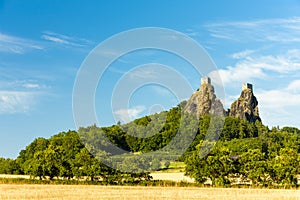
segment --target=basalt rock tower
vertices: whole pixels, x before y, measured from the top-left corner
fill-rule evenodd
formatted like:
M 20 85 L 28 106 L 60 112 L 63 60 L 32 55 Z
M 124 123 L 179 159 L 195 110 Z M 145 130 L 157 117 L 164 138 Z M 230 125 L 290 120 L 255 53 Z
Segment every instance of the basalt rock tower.
M 202 116 L 206 114 L 211 114 L 215 116 L 223 116 L 227 115 L 233 117 L 235 117 L 246 120 L 253 123 L 257 120 L 261 121 L 258 110 L 258 102 L 253 92 L 253 88 L 252 84 L 246 83 L 242 85 L 242 91 L 240 97 L 235 101 L 231 104 L 231 108 L 226 113 L 220 100 L 216 97 L 213 85 L 211 83 L 211 79 L 208 77 L 204 78 L 201 78 L 201 84 L 198 90 L 194 92 L 188 101 L 185 107 L 184 111 L 190 113 L 194 114 L 198 116 Z
M 242 85 L 242 91 L 240 97 L 235 101 L 231 104 L 230 113 L 229 111 L 229 116 L 235 117 L 246 120 L 250 122 L 254 122 L 257 120 L 261 121 L 261 119 L 259 116 L 258 106 L 258 102 L 253 92 L 253 88 L 252 84 L 246 83 Z
M 207 78 L 201 78 L 201 84 L 198 90 L 194 92 L 187 103 L 186 108 L 185 106 L 185 111 L 200 116 L 207 114 L 211 114 L 217 116 L 224 116 L 225 112 L 222 104 L 220 100 L 216 98 L 216 97 L 213 85 L 211 84 L 211 80 L 208 76 Z

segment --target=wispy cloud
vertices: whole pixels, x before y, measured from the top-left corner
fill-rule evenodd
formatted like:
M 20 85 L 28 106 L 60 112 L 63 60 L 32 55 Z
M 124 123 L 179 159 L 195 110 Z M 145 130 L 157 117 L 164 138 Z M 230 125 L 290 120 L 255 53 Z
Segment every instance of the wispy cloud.
M 272 126 L 279 125 L 299 126 L 299 122 L 298 117 L 300 113 L 299 107 L 300 103 L 300 49 L 294 49 L 286 50 L 285 52 L 268 54 L 262 54 L 262 51 L 252 50 L 246 49 L 246 50 L 234 53 L 230 56 L 237 62 L 235 64 L 213 72 L 208 76 L 214 77 L 218 73 L 228 91 L 235 91 L 235 87 L 240 85 L 244 82 L 256 82 L 258 83 L 255 88 L 255 94 L 259 102 L 260 114 L 264 123 Z M 227 94 L 227 102 L 231 102 L 237 98 L 237 95 Z M 227 104 L 228 108 L 231 105 Z
M 31 89 L 38 89 L 42 87 L 42 86 L 36 83 L 25 83 L 22 85 L 24 88 Z
M 258 41 L 281 42 L 285 43 L 296 42 L 300 42 L 300 17 L 294 17 L 292 18 L 272 19 L 268 19 L 245 21 L 226 21 L 218 23 L 211 23 L 205 25 L 209 32 L 212 37 L 225 39 L 236 40 L 241 42 Z
M 31 107 L 35 102 L 35 98 L 36 94 L 34 92 L 14 91 L 0 91 L 0 114 L 7 114 L 24 113 L 28 112 L 31 108 Z
M 263 69 L 261 68 L 252 68 L 246 64 L 248 63 L 246 62 L 240 62 L 233 66 L 229 66 L 224 69 L 216 70 L 218 71 L 213 71 L 207 75 L 213 79 L 213 81 L 218 80 L 218 77 L 221 77 L 222 83 L 214 83 L 220 85 L 221 84 L 230 85 L 230 83 L 238 82 L 239 83 L 243 82 L 248 81 L 254 78 L 263 78 L 266 76 Z
M 189 28 L 191 29 L 186 29 L 186 31 L 184 33 L 187 35 L 191 37 L 195 37 L 200 36 L 200 32 L 194 29 Z
M 209 34 L 213 37 L 223 39 L 235 40 L 233 36 L 228 34 L 222 33 L 222 34 L 217 31 L 209 30 L 213 33 Z
M 47 88 L 48 87 L 44 84 L 43 84 L 36 80 L 32 80 L 32 79 L 27 80 L 23 79 L 25 80 L 1 80 L 0 83 L 0 90 L 17 90 L 15 89 L 22 91 L 26 91 L 30 90 L 35 91 Z
M 300 93 L 300 80 L 294 80 L 288 85 L 287 90 L 293 93 Z
M 138 68 L 134 70 L 127 72 L 129 73 L 129 77 L 133 79 L 156 79 L 157 77 L 157 80 L 160 76 L 159 72 L 154 69 L 156 68 L 150 68 L 146 67 L 148 68 L 142 68 L 138 69 Z
M 5 34 L 4 33 L 0 33 L 0 52 L 3 52 L 17 54 L 23 54 L 28 51 L 35 50 L 40 50 L 44 49 L 38 42 L 31 40 L 23 38 Z
M 119 119 L 120 120 L 125 123 L 129 122 L 135 119 L 140 116 L 141 113 L 146 110 L 146 107 L 144 106 L 135 106 L 135 107 L 127 109 L 120 109 L 114 112 L 117 116 Z
M 27 113 L 34 109 L 38 101 L 40 101 L 40 97 L 48 94 L 48 87 L 40 81 L 31 79 L 24 79 L 22 80 L 0 80 L 0 114 L 12 114 Z
M 0 32 L 0 52 L 10 53 L 15 54 L 23 54 L 30 51 L 35 50 L 43 50 L 47 48 L 49 48 L 48 47 L 47 43 L 43 42 L 44 41 L 33 40 L 21 37 L 5 34 Z M 82 47 L 87 46 L 93 44 L 93 42 L 89 40 L 82 38 L 68 36 L 48 31 L 44 32 L 43 31 L 43 35 L 40 37 L 44 40 L 58 44 L 66 46 L 73 46 Z
M 259 90 L 255 93 L 259 101 L 260 107 L 263 108 L 261 114 L 262 118 L 266 120 L 266 124 L 275 125 L 281 124 L 282 125 L 293 125 L 295 126 L 300 123 L 298 122 L 300 113 L 300 111 L 298 108 L 300 104 L 300 80 L 292 80 L 285 88 L 281 88 L 270 90 Z
M 255 52 L 254 50 L 250 50 L 246 49 L 246 50 L 239 52 L 237 52 L 231 55 L 232 58 L 237 59 L 245 58 L 245 57 L 250 55 Z
M 53 32 L 49 31 L 45 31 L 41 37 L 43 39 L 52 42 L 62 45 L 71 46 L 75 46 L 80 47 L 87 46 L 91 44 L 93 44 L 93 42 L 89 40 L 82 38 L 71 36 L 69 36 Z
M 236 58 L 240 57 L 237 63 L 233 66 L 228 66 L 224 69 L 219 69 L 221 70 L 211 72 L 209 75 L 213 78 L 218 72 L 224 84 L 236 82 L 241 82 L 248 81 L 252 79 L 259 79 L 268 77 L 269 72 L 277 73 L 281 75 L 288 75 L 292 73 L 293 75 L 300 72 L 300 50 L 296 49 L 292 49 L 283 54 L 277 55 L 251 55 L 245 56 L 245 54 L 249 54 L 249 52 L 241 53 L 237 53 L 240 54 L 235 56 Z M 244 54 L 244 56 L 241 55 Z
M 97 53 L 102 56 L 110 58 L 113 57 L 121 56 L 121 52 L 119 50 L 115 49 L 105 49 L 107 50 L 98 51 Z
M 51 41 L 57 43 L 63 44 L 72 45 L 76 46 L 77 44 L 69 42 L 69 41 L 61 39 L 57 37 L 46 35 L 42 35 L 41 37 L 46 40 Z
M 110 58 L 110 59 L 117 58 L 117 59 L 113 61 L 117 62 L 115 61 L 128 64 L 129 63 L 127 58 L 127 54 L 124 55 L 123 56 L 121 51 L 117 49 L 100 49 L 102 50 L 98 50 L 95 52 L 93 52 L 101 57 Z M 120 72 L 115 71 L 118 73 Z

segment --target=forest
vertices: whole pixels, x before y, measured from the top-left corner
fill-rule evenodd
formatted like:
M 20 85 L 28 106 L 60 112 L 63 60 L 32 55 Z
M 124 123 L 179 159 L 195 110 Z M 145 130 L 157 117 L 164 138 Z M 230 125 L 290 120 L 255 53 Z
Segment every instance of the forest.
M 59 177 L 65 179 L 78 179 L 85 177 L 92 181 L 100 181 L 109 183 L 126 182 L 134 182 L 146 180 L 151 180 L 149 172 L 168 167 L 170 160 L 185 161 L 185 174 L 195 179 L 198 184 L 206 184 L 210 179 L 212 186 L 223 186 L 236 184 L 245 185 L 250 184 L 256 186 L 288 186 L 297 187 L 297 178 L 300 173 L 300 130 L 293 127 L 277 127 L 269 128 L 259 121 L 252 123 L 233 117 L 226 117 L 211 124 L 212 116 L 205 115 L 198 118 L 188 115 L 183 117 L 182 108 L 187 102 L 183 102 L 177 106 L 167 111 L 140 118 L 126 124 L 119 124 L 108 127 L 98 127 L 94 125 L 74 131 L 61 132 L 49 138 L 37 138 L 23 150 L 20 151 L 19 155 L 16 159 L 0 158 L 0 174 L 24 174 L 42 179 L 47 178 L 51 180 Z M 112 157 L 116 159 L 118 166 L 107 165 L 106 161 Z M 182 149 L 178 148 L 168 147 L 168 143 L 181 144 Z M 113 145 L 117 147 L 123 151 L 111 151 Z M 213 132 L 213 137 L 207 137 L 207 131 Z M 146 154 L 149 156 L 133 156 Z M 125 151 L 129 153 L 122 157 Z M 209 130 L 209 126 L 214 126 Z M 202 152 L 208 149 L 208 152 Z

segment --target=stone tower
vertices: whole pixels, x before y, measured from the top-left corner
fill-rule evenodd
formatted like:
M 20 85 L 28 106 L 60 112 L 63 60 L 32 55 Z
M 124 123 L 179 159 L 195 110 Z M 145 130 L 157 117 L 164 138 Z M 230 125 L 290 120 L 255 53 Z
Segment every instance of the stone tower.
M 193 93 L 193 94 L 188 101 L 184 111 L 189 113 L 194 114 L 199 117 L 204 115 L 209 114 L 216 116 L 220 116 L 224 117 L 225 113 L 223 106 L 220 100 L 216 97 L 213 85 L 211 83 L 211 79 L 208 77 L 203 77 L 205 78 L 201 78 L 201 84 L 199 89 Z
M 208 77 L 203 77 L 205 78 L 201 78 L 201 85 L 204 84 L 209 84 L 210 86 L 211 82 L 211 79 Z
M 250 89 L 253 90 L 253 88 L 252 84 L 248 83 L 243 83 L 242 86 L 242 90 Z
M 246 83 L 245 82 L 242 86 L 242 91 L 240 97 L 235 101 L 231 104 L 230 113 L 229 111 L 229 116 L 235 117 L 246 120 L 250 122 L 254 123 L 256 120 L 261 121 L 260 117 L 259 116 L 258 106 L 258 102 L 253 92 L 253 88 L 252 84 Z

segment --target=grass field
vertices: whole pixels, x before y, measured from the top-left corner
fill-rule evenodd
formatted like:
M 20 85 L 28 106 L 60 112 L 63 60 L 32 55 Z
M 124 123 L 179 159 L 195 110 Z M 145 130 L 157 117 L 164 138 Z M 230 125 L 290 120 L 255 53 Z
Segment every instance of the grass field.
M 173 187 L 142 187 L 136 186 L 132 187 L 124 186 L 106 186 L 64 185 L 34 185 L 0 184 L 0 199 L 64 199 L 68 200 L 75 199 L 116 199 L 120 200 L 139 199 L 147 200 L 152 199 L 173 199 L 177 200 L 182 199 L 217 199 L 222 200 L 233 199 L 231 200 L 240 199 L 244 200 L 257 199 L 262 200 L 266 199 L 271 200 L 279 200 L 283 199 L 294 200 L 300 200 L 300 190 L 286 190 L 264 189 L 250 189 L 218 188 Z
M 185 164 L 184 162 L 171 162 L 169 168 L 167 169 L 161 170 L 164 172 L 173 173 L 184 172 Z

